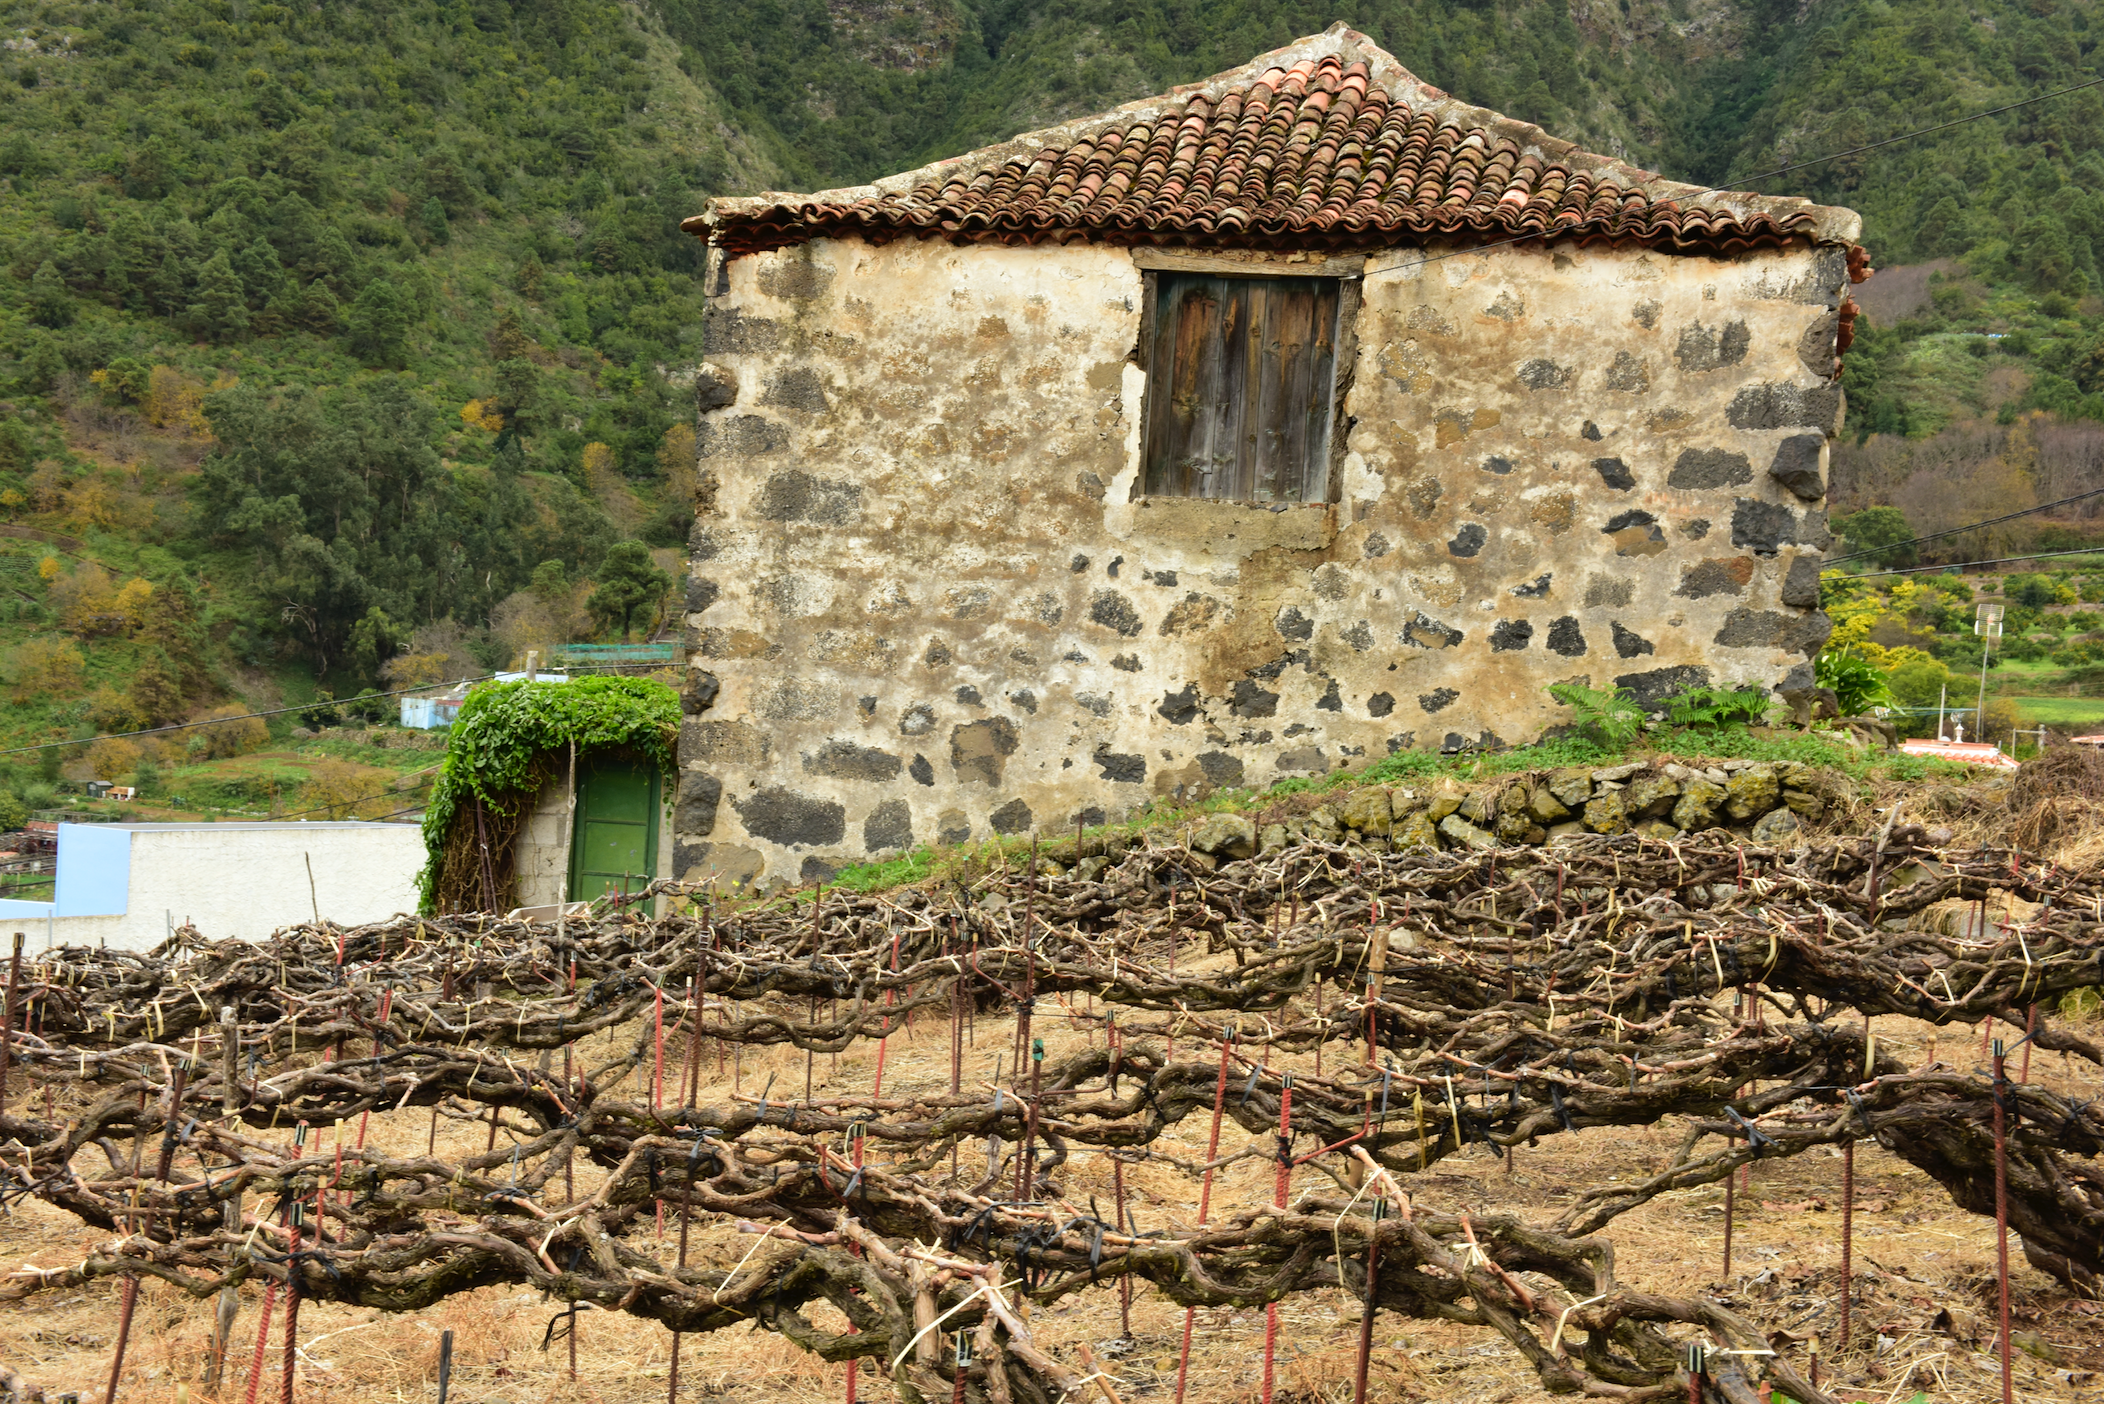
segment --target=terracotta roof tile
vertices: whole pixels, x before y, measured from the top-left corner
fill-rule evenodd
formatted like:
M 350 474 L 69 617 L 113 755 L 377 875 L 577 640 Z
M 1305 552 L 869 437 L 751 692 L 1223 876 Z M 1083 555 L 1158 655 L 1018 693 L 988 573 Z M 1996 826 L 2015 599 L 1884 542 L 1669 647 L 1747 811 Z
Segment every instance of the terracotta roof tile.
M 1468 242 L 1537 237 L 1715 252 L 1804 241 L 1851 244 L 1861 226 L 1854 213 L 1796 199 L 1729 193 L 1683 185 L 1549 136 L 1538 127 L 1456 101 L 1414 77 L 1364 36 L 1340 25 L 1212 80 L 865 186 L 808 195 L 778 194 L 717 200 L 683 227 L 734 253 L 850 235 L 879 243 L 902 237 L 1016 244 L 1051 242 L 1344 249 L 1433 240 Z

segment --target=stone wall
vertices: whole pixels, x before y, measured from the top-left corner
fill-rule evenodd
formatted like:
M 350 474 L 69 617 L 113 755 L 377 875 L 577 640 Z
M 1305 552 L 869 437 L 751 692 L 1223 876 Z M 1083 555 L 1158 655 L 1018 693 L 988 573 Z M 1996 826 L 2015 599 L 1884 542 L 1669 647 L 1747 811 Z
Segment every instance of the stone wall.
M 690 671 L 673 866 L 684 876 L 796 881 L 918 842 L 949 843 L 1115 817 L 1152 797 L 1324 772 L 1410 747 L 1452 749 L 1528 741 L 1567 716 L 1542 690 L 1557 680 L 1626 686 L 1651 701 L 1698 682 L 1776 684 L 1816 650 L 1828 627 L 1815 608 L 1827 440 L 1840 426 L 1841 391 L 1828 377 L 1846 262 L 1836 247 L 1710 258 L 1640 250 L 1494 249 L 1425 262 L 1414 250 L 1321 264 L 1359 275 L 1357 311 L 1341 342 L 1343 444 L 1328 503 L 1264 506 L 1135 497 L 1144 371 L 1135 361 L 1147 283 L 1131 252 L 1096 245 L 1026 248 L 823 240 L 712 267 L 687 635 Z

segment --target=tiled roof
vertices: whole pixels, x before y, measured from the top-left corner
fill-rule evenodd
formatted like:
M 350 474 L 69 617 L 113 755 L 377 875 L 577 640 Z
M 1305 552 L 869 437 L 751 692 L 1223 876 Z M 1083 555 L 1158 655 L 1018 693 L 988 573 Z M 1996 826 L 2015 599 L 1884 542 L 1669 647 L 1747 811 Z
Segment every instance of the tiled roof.
M 1019 244 L 1074 241 L 1219 247 L 1352 249 L 1429 239 L 1483 241 L 1529 236 L 1716 252 L 1793 242 L 1852 243 L 1861 226 L 1854 213 L 1794 199 L 1722 192 L 1680 184 L 1550 136 L 1533 125 L 1458 102 L 1417 79 L 1364 36 L 1340 25 L 1210 80 L 865 186 L 805 195 L 774 193 L 716 200 L 683 227 L 733 252 L 749 252 L 848 234 L 878 243 L 905 236 Z

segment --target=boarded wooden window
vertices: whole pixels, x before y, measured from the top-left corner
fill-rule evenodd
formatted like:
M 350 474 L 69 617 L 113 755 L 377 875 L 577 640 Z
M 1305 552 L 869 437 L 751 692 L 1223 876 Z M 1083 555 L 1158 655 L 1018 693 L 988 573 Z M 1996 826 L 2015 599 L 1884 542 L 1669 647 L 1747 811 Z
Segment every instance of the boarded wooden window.
M 1300 277 L 1264 279 L 1163 272 L 1159 277 L 1150 359 L 1144 493 L 1260 502 L 1321 500 L 1326 497 L 1340 289 L 1335 279 Z

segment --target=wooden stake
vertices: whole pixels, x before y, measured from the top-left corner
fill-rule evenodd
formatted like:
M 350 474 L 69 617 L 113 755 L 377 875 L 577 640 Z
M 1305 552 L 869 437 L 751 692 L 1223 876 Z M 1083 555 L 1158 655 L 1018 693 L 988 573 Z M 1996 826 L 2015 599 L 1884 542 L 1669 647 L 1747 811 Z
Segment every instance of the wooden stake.
M 1722 1275 L 1726 1282 L 1730 1280 L 1732 1259 L 1732 1241 L 1735 1212 L 1734 1192 L 1738 1176 L 1735 1171 L 1727 1175 L 1725 1183 L 1726 1193 Z
M 1127 1233 L 1126 1198 L 1123 1175 L 1123 1160 L 1113 1160 L 1117 1226 L 1121 1234 Z M 1120 1279 L 1121 1339 L 1132 1340 L 1130 1311 L 1132 1292 L 1132 1279 L 1130 1273 L 1122 1273 Z
M 15 1025 L 25 933 L 18 931 L 13 934 L 13 951 L 4 1007 L 0 1009 L 0 1112 L 5 1112 L 8 1074 L 10 1069 L 12 1037 Z
M 2006 1138 L 2006 1102 L 2008 1085 L 2005 1074 L 2005 1052 L 2003 1042 L 1997 1038 L 1992 1044 L 1992 1068 L 1994 1092 L 1994 1165 L 1997 1236 L 1997 1264 L 1999 1327 L 1998 1343 L 2003 1404 L 2013 1404 L 2008 1241 Z
M 1846 1351 L 1851 1335 L 1852 1288 L 1852 1229 L 1854 1193 L 1854 1143 L 1851 1139 L 1843 1145 L 1842 1232 L 1841 1261 L 1841 1292 L 1839 1342 L 1840 1349 Z
M 1366 1404 L 1370 1359 L 1377 1299 L 1378 1228 L 1384 1217 L 1385 1198 L 1376 1198 L 1373 1202 L 1372 1226 L 1369 1231 L 1366 1268 L 1366 1288 L 1362 1310 L 1355 1374 L 1353 1404 Z

